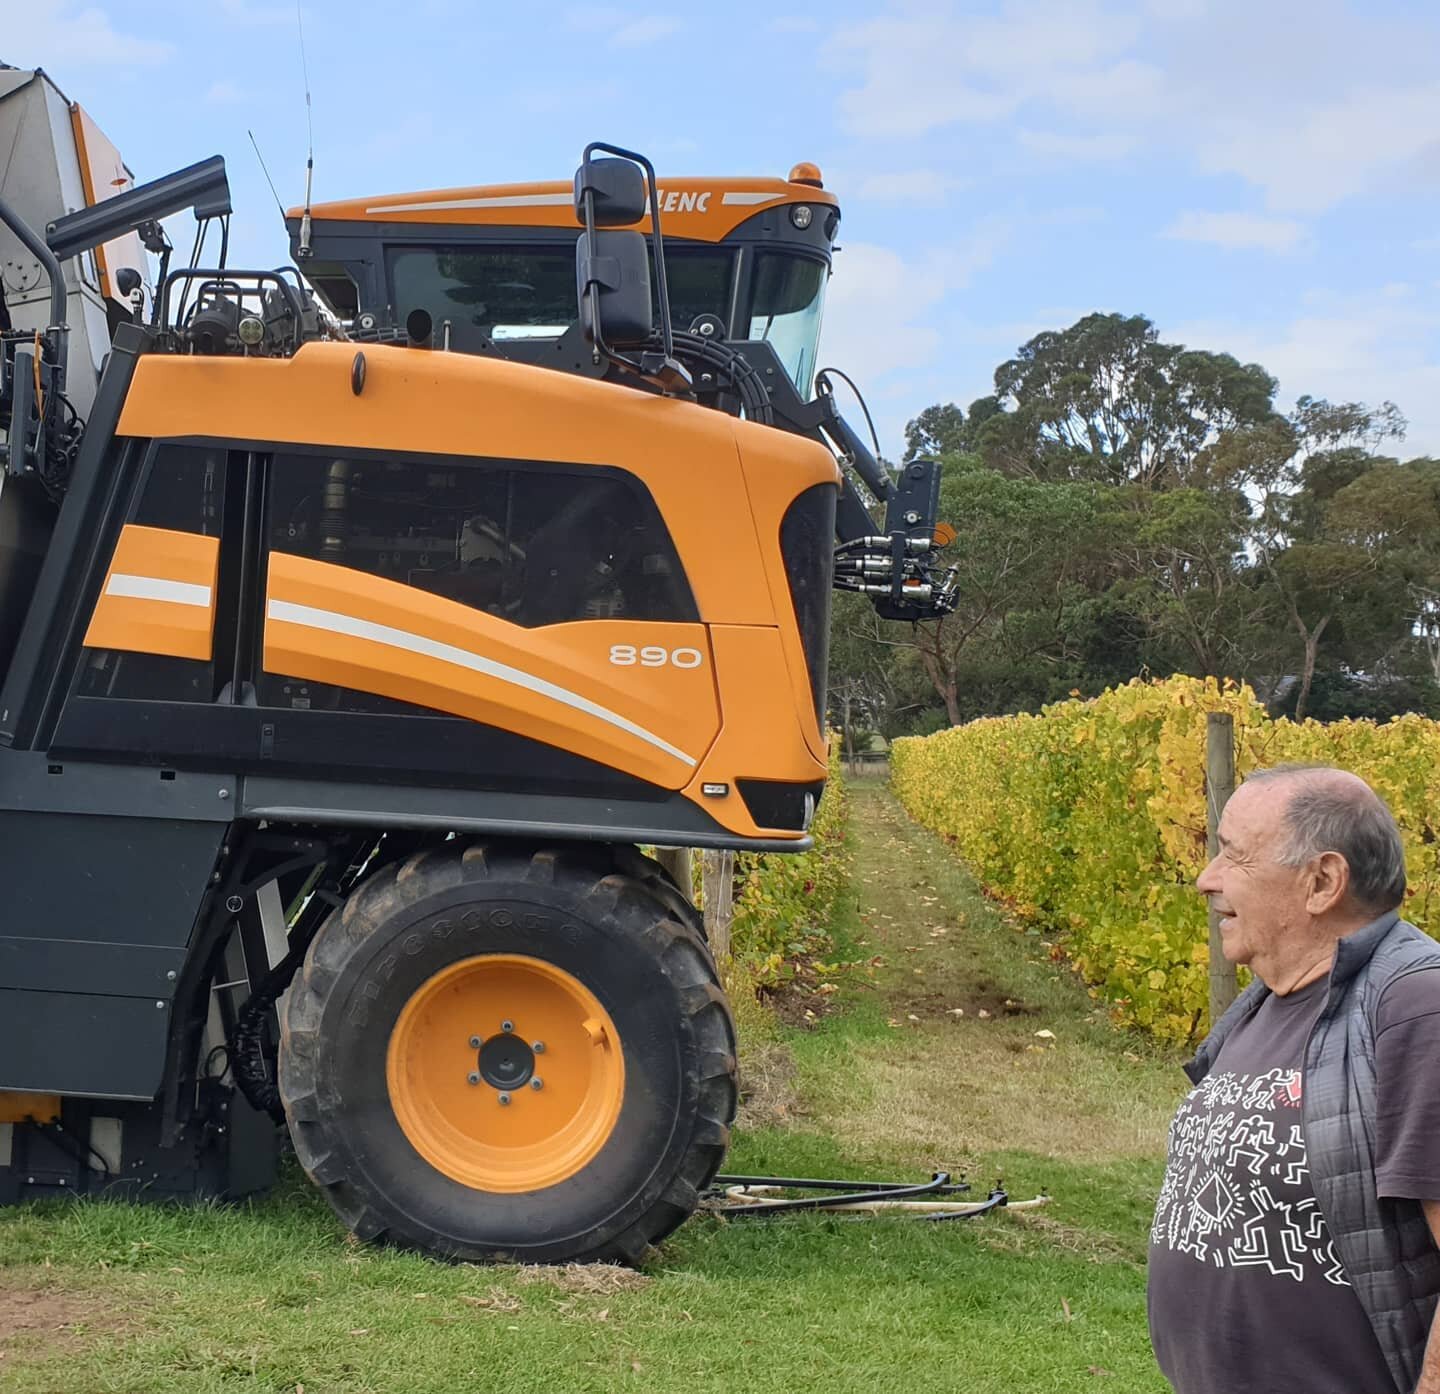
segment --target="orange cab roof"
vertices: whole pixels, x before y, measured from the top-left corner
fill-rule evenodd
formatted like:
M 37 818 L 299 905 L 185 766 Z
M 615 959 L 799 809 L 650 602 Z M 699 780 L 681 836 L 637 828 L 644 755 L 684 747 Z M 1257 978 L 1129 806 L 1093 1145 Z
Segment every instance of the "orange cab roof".
M 463 225 L 576 227 L 570 182 L 548 181 L 385 195 L 312 205 L 313 221 L 377 222 Z M 662 178 L 658 185 L 663 230 L 677 237 L 713 242 L 721 240 L 746 219 L 767 208 L 783 204 L 836 205 L 836 196 L 812 184 L 769 178 Z M 298 220 L 304 209 L 292 207 L 286 217 Z

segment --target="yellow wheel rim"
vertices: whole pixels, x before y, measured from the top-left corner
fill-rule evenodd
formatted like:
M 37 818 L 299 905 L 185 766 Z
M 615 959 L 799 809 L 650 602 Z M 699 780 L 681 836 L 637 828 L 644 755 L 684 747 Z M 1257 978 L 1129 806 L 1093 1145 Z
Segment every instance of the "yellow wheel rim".
M 488 1192 L 527 1192 L 560 1183 L 583 1169 L 604 1146 L 616 1125 L 624 1094 L 624 1067 L 620 1039 L 606 1010 L 582 982 L 557 967 L 529 956 L 493 955 L 458 961 L 424 983 L 407 1002 L 393 1029 L 387 1056 L 387 1085 L 394 1116 L 419 1155 L 443 1174 L 469 1187 Z

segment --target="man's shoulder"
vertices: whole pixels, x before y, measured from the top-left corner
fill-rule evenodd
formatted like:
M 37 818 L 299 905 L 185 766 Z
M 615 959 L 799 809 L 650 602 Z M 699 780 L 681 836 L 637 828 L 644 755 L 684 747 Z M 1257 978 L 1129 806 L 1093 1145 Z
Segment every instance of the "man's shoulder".
M 1408 921 L 1399 918 L 1370 948 L 1361 972 L 1377 985 L 1385 986 L 1398 977 L 1413 971 L 1440 966 L 1440 943 Z
M 1374 1027 L 1377 1036 L 1396 1025 L 1431 1016 L 1440 1017 L 1440 944 L 1426 936 L 1412 926 L 1402 922 L 1402 926 L 1413 932 L 1403 938 L 1404 952 L 1391 956 L 1386 964 L 1375 1009 Z

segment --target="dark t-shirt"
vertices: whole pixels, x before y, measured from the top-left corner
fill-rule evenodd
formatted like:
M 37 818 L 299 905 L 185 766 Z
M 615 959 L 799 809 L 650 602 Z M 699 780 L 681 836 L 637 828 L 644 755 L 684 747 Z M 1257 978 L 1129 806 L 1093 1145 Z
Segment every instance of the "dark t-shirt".
M 1328 995 L 1328 977 L 1285 997 L 1271 996 L 1224 1044 L 1208 1076 L 1187 1097 L 1172 1124 L 1167 1171 L 1152 1227 L 1149 1286 L 1150 1331 L 1160 1367 L 1179 1394 L 1396 1394 L 1383 1354 L 1338 1258 L 1310 1181 L 1302 1122 L 1303 1048 Z M 1390 1197 L 1440 1198 L 1440 968 L 1411 974 L 1386 991 L 1377 1008 L 1377 1194 Z

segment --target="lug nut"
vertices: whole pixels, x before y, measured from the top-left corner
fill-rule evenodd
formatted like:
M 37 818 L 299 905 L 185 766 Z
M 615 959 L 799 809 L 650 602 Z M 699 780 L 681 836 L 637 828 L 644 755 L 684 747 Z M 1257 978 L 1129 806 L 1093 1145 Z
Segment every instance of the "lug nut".
M 501 1023 L 502 1032 L 509 1033 L 513 1031 L 513 1022 L 506 1020 Z
M 511 1095 L 507 1092 L 502 1092 L 498 1094 L 498 1101 L 501 1106 L 508 1106 L 511 1101 Z
M 469 1037 L 469 1046 L 473 1049 L 479 1049 L 483 1043 L 481 1039 L 478 1035 L 473 1035 Z
M 545 1052 L 546 1047 L 544 1041 L 536 1041 L 532 1043 L 532 1051 L 537 1055 Z
M 481 1076 L 476 1072 L 472 1072 L 467 1075 L 467 1082 L 472 1086 L 477 1086 L 480 1082 Z
M 530 1080 L 530 1088 L 533 1090 L 538 1091 L 543 1088 L 543 1081 L 540 1077 L 536 1076 Z

